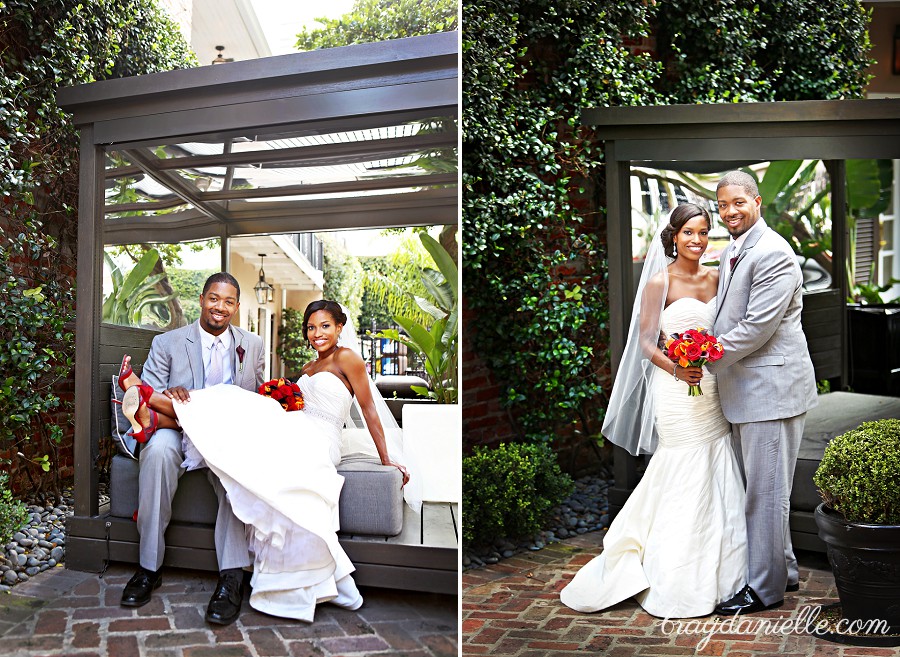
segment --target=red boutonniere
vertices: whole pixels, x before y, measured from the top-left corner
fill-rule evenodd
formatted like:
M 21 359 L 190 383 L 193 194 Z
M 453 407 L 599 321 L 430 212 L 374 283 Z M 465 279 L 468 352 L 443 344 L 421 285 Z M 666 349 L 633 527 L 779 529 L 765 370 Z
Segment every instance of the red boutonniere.
M 242 372 L 243 368 L 243 363 L 245 351 L 241 344 L 236 347 L 236 352 L 238 356 L 239 362 L 239 371 Z
M 286 378 L 281 378 L 268 381 L 261 385 L 258 390 L 259 394 L 272 398 L 279 402 L 286 411 L 296 411 L 303 410 L 304 406 L 304 401 L 302 393 L 297 385 Z

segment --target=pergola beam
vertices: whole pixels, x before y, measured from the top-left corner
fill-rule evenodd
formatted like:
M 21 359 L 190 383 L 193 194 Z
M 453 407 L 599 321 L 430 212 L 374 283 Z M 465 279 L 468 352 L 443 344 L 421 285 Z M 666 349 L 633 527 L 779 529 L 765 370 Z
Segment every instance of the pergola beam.
M 457 132 L 448 132 L 404 137 L 277 149 L 266 149 L 225 153 L 217 155 L 201 155 L 162 159 L 153 167 L 158 170 L 181 169 L 196 169 L 208 167 L 279 164 L 279 168 L 328 166 L 358 163 L 391 158 L 431 149 L 456 147 L 458 139 Z M 107 170 L 106 177 L 116 177 L 133 173 L 131 166 Z
M 225 190 L 213 192 L 200 192 L 196 195 L 201 202 L 269 198 L 323 194 L 349 193 L 401 188 L 452 186 L 457 182 L 457 174 L 430 174 L 364 179 L 306 185 L 296 185 L 249 189 Z M 149 212 L 183 205 L 185 201 L 179 197 L 165 201 L 109 205 L 104 208 L 107 214 L 138 211 Z
M 227 222 L 227 213 L 219 207 L 205 202 L 199 197 L 200 191 L 190 188 L 180 176 L 167 171 L 159 171 L 155 168 L 156 158 L 138 150 L 126 150 L 125 154 L 150 177 L 160 184 L 169 189 L 180 198 L 192 205 L 204 214 L 220 222 Z

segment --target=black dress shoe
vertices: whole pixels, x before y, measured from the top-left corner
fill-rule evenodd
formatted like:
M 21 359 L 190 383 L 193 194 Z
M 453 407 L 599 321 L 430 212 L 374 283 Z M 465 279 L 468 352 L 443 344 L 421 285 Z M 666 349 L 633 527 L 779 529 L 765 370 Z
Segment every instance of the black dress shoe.
M 229 569 L 221 571 L 217 586 L 209 602 L 205 618 L 208 622 L 227 626 L 236 620 L 240 612 L 243 595 L 243 569 Z
M 161 575 L 159 571 L 150 571 L 140 567 L 128 582 L 123 591 L 121 602 L 121 606 L 132 607 L 140 607 L 148 603 L 151 599 L 151 595 L 152 591 L 161 585 Z
M 745 585 L 740 591 L 727 601 L 717 604 L 713 613 L 726 616 L 732 616 L 736 614 L 745 614 L 758 612 L 779 607 L 783 604 L 783 600 L 778 601 L 769 605 L 765 605 L 749 585 Z
M 789 582 L 786 586 L 785 592 L 794 592 L 799 591 L 800 586 L 799 583 L 790 584 Z

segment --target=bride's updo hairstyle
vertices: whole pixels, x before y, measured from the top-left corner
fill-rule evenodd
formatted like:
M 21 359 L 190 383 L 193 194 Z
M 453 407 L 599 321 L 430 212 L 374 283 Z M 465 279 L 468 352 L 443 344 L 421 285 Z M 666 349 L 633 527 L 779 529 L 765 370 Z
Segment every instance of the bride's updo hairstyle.
M 711 230 L 711 218 L 709 212 L 702 207 L 693 203 L 684 203 L 677 206 L 670 215 L 669 222 L 662 230 L 660 236 L 666 256 L 673 258 L 677 257 L 675 242 L 675 237 L 680 231 L 686 222 L 695 217 L 700 216 L 705 218 L 709 229 Z
M 331 316 L 336 324 L 345 325 L 347 322 L 347 317 L 338 303 L 330 300 L 317 300 L 308 305 L 304 313 L 303 325 L 305 334 L 309 319 L 312 314 L 318 311 L 325 311 Z

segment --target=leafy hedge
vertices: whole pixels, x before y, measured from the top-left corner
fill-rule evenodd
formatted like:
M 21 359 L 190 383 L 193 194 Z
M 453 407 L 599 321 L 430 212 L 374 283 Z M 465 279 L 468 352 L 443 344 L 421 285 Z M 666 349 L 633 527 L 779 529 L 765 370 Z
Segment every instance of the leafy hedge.
M 883 419 L 862 423 L 857 427 L 833 439 L 827 446 L 819 466 L 814 476 L 814 482 L 826 504 L 850 522 L 898 525 L 900 521 L 900 419 Z
M 572 478 L 560 471 L 555 455 L 547 445 L 501 444 L 497 449 L 475 448 L 473 455 L 465 458 L 463 466 L 463 539 L 466 546 L 480 547 L 500 538 L 520 539 L 539 531 L 550 510 L 564 500 L 573 490 Z
M 666 3 L 641 0 L 471 0 L 463 4 L 463 130 L 463 219 L 464 293 L 473 316 L 470 326 L 476 347 L 504 389 L 504 401 L 529 440 L 548 440 L 559 428 L 576 424 L 585 436 L 599 436 L 609 382 L 605 231 L 605 176 L 602 147 L 578 121 L 582 108 L 597 106 L 861 97 L 866 81 L 867 18 L 857 1 L 822 3 L 817 0 L 731 0 Z M 626 44 L 655 33 L 657 55 L 633 54 Z
M 6 232 L 0 254 L 3 316 L 0 340 L 13 346 L 0 357 L 0 411 L 3 415 L 0 450 L 18 458 L 34 488 L 40 488 L 51 459 L 55 462 L 60 443 L 72 439 L 63 429 L 71 426 L 71 387 L 78 188 L 78 135 L 68 116 L 56 106 L 55 93 L 59 87 L 194 65 L 195 59 L 174 23 L 150 0 L 1 0 L 0 5 L 0 224 Z

